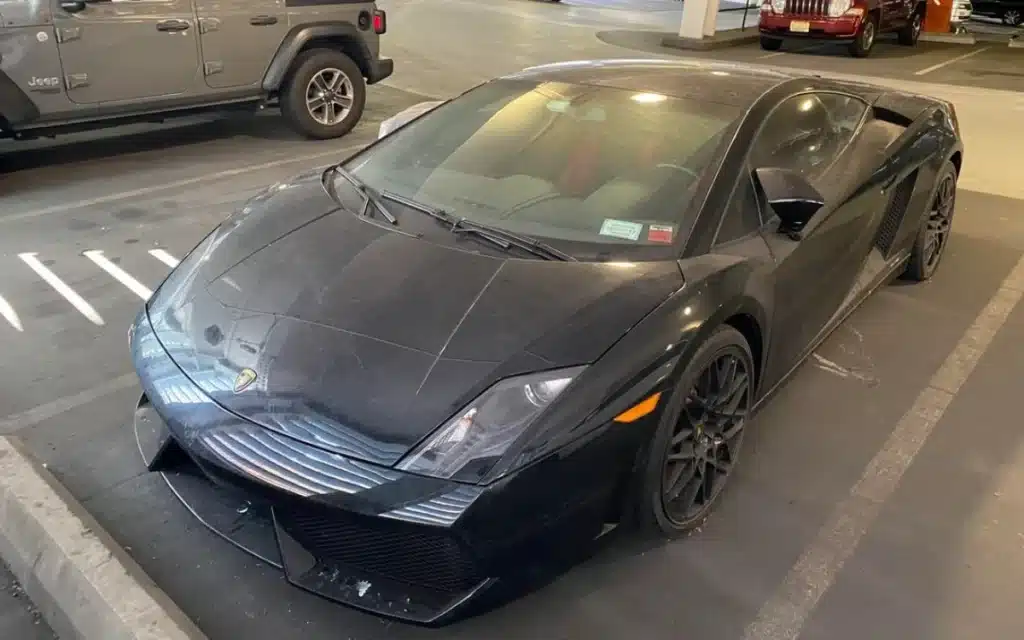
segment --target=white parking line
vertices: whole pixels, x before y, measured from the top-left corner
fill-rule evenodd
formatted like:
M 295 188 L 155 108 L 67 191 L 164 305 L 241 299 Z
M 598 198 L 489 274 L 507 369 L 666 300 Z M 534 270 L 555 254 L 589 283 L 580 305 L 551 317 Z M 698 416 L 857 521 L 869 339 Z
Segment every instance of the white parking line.
M 762 607 L 757 618 L 745 631 L 744 640 L 797 640 L 804 626 L 846 562 L 851 557 L 886 502 L 896 490 L 902 477 L 1012 312 L 1024 295 L 1024 258 L 1021 258 L 990 301 L 971 325 L 907 412 L 897 424 L 884 446 L 871 461 L 847 498 L 838 506 L 774 594 Z
M 177 267 L 180 261 L 163 249 L 154 249 L 147 252 L 152 256 L 166 265 L 173 269 Z
M 11 304 L 2 296 L 0 296 L 0 315 L 16 330 L 23 333 L 23 327 L 19 317 Z
M 178 189 L 201 183 L 210 182 L 258 171 L 330 157 L 344 159 L 347 152 L 364 147 L 369 141 L 365 144 L 350 145 L 314 154 L 299 156 L 252 165 L 248 165 L 213 173 L 207 173 L 191 178 L 110 194 L 95 198 L 59 204 L 43 208 L 0 216 L 0 223 L 11 222 L 36 218 L 44 216 L 143 196 L 163 191 Z
M 38 260 L 36 253 L 22 253 L 17 256 L 24 262 L 38 275 L 88 319 L 96 325 L 104 325 L 104 320 L 94 308 L 67 284 Z
M 819 45 L 814 45 L 798 49 L 794 51 L 779 51 L 758 56 L 758 59 L 767 59 L 781 56 L 789 54 L 796 54 L 818 50 L 822 49 L 825 45 Z
M 132 276 L 104 256 L 102 251 L 98 250 L 83 251 L 83 255 L 125 286 L 131 291 L 144 300 L 148 300 L 152 296 L 152 291 L 137 280 Z
M 969 58 L 979 54 L 991 48 L 992 47 L 983 47 L 945 61 L 925 68 L 915 72 L 915 75 L 921 76 L 932 72 L 952 64 Z

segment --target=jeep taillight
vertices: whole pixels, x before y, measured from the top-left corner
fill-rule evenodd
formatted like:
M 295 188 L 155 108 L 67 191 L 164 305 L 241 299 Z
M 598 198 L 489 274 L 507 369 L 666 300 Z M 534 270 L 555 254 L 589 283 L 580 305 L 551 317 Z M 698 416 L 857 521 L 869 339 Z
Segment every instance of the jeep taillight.
M 382 10 L 375 10 L 373 16 L 373 30 L 378 35 L 386 33 L 387 27 L 386 12 Z

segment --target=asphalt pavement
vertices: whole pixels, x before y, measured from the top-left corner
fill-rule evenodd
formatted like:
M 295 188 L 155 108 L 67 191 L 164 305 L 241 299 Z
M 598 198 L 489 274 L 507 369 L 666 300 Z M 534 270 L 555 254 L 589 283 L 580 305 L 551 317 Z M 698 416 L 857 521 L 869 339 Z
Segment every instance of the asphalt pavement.
M 128 361 L 126 328 L 145 296 L 207 230 L 256 191 L 301 171 L 342 159 L 373 139 L 378 121 L 429 96 L 449 96 L 495 74 L 543 62 L 576 58 L 679 55 L 649 46 L 646 34 L 661 28 L 656 12 L 632 12 L 625 0 L 608 9 L 591 0 L 554 4 L 516 0 L 484 4 L 458 0 L 390 0 L 386 52 L 396 58 L 396 76 L 371 91 L 363 124 L 342 140 L 317 143 L 296 139 L 276 116 L 200 120 L 0 148 L 0 433 L 15 431 L 148 573 L 213 640 L 301 638 L 526 640 L 660 638 L 950 639 L 1024 637 L 1018 586 L 1024 574 L 1024 455 L 1012 401 L 1024 376 L 1024 309 L 1015 304 L 1024 285 L 1024 189 L 1004 155 L 1024 134 L 1005 127 L 1019 117 L 1020 98 L 986 90 L 986 73 L 965 72 L 974 84 L 945 85 L 949 69 L 995 69 L 1002 51 L 924 46 L 902 67 L 885 46 L 867 63 L 834 56 L 786 52 L 771 59 L 754 47 L 703 54 L 737 62 L 879 77 L 883 81 L 940 93 L 957 101 L 968 146 L 953 235 L 944 263 L 932 283 L 886 286 L 828 340 L 758 418 L 740 470 L 720 509 L 700 532 L 670 545 L 639 547 L 628 539 L 612 540 L 606 549 L 502 608 L 446 628 L 431 630 L 390 622 L 337 606 L 289 587 L 277 571 L 255 561 L 206 531 L 140 463 L 129 423 L 138 393 Z M 640 35 L 614 40 L 627 14 Z

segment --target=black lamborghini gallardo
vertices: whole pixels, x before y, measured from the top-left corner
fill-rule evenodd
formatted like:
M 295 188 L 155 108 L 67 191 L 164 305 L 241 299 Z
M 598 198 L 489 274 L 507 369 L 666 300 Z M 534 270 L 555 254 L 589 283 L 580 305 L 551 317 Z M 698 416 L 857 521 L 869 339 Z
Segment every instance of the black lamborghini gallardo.
M 144 459 L 204 523 L 236 545 L 282 568 L 291 583 L 349 605 L 420 623 L 444 621 L 497 582 L 623 523 L 670 537 L 697 526 L 713 509 L 741 455 L 744 430 L 760 404 L 865 297 L 895 276 L 924 281 L 934 273 L 949 239 L 963 151 L 953 107 L 945 102 L 876 87 L 727 66 L 663 61 L 597 61 L 543 66 L 488 82 L 449 101 L 398 115 L 378 141 L 344 162 L 267 189 L 208 235 L 159 287 L 132 327 L 131 350 L 144 393 L 136 413 L 136 430 Z

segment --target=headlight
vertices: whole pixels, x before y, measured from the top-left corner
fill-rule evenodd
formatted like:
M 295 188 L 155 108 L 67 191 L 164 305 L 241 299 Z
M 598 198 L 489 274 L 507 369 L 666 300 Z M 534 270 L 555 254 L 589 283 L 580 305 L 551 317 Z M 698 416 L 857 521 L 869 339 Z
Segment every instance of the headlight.
M 852 0 L 830 0 L 828 11 L 828 16 L 834 18 L 839 17 L 846 13 L 851 8 L 852 4 Z
M 538 416 L 563 392 L 585 367 L 573 367 L 505 379 L 495 384 L 458 412 L 454 417 L 399 463 L 397 467 L 402 470 L 446 479 L 461 476 L 471 481 L 483 477 Z
M 771 3 L 772 11 L 777 14 L 781 14 L 785 12 L 786 0 L 772 0 Z

